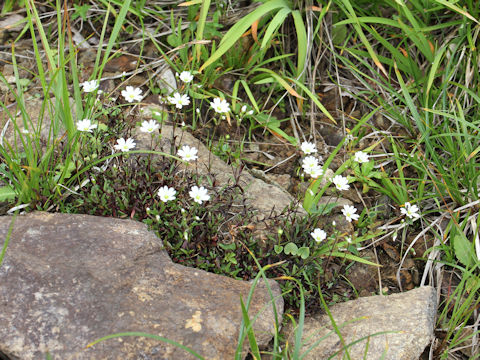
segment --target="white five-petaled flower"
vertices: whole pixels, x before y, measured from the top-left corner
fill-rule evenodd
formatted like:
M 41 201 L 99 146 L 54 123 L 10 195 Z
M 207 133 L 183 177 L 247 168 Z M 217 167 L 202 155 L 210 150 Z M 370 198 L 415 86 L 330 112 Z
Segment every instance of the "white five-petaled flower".
M 301 150 L 303 153 L 308 155 L 309 154 L 316 153 L 317 151 L 316 146 L 314 143 L 308 142 L 303 142 L 301 145 Z
M 84 119 L 77 122 L 77 128 L 79 131 L 86 132 L 92 132 L 93 129 L 97 128 L 97 126 L 96 124 L 92 124 L 90 119 Z
M 325 231 L 321 229 L 317 228 L 312 232 L 310 234 L 312 237 L 316 242 L 320 242 L 326 239 L 327 235 Z
M 188 71 L 182 71 L 179 76 L 180 80 L 181 80 L 185 83 L 189 83 L 190 82 L 193 80 L 193 75 Z
M 187 161 L 192 161 L 197 159 L 198 157 L 197 155 L 198 151 L 195 147 L 191 147 L 187 145 L 184 145 L 177 153 L 182 159 L 183 160 L 189 162 Z
M 166 186 L 162 186 L 158 191 L 158 196 L 159 196 L 161 201 L 163 202 L 167 202 L 173 200 L 175 200 L 176 191 L 174 188 Z
M 344 190 L 348 190 L 350 186 L 348 184 L 348 180 L 347 178 L 340 175 L 336 175 L 332 180 L 338 190 L 342 191 Z
M 132 138 L 128 138 L 126 141 L 124 138 L 119 138 L 121 139 L 117 139 L 117 144 L 113 146 L 117 150 L 119 150 L 123 152 L 126 152 L 132 149 L 136 146 L 136 144 Z
M 143 121 L 141 126 L 140 131 L 148 133 L 151 133 L 158 129 L 160 125 L 154 120 L 145 121 L 147 120 Z
M 343 214 L 348 222 L 350 222 L 353 220 L 358 220 L 359 216 L 360 215 L 356 214 L 357 209 L 353 206 L 349 205 L 344 205 L 342 211 Z
M 201 187 L 193 186 L 190 191 L 189 193 L 190 197 L 197 203 L 202 205 L 203 201 L 208 201 L 210 198 L 206 189 L 202 186 Z
M 318 167 L 319 165 L 318 159 L 313 156 L 306 156 L 302 161 L 302 167 L 307 173 L 309 169 L 310 169 Z
M 354 156 L 354 160 L 359 163 L 365 163 L 369 161 L 369 155 L 366 153 L 362 151 L 357 151 Z
M 322 167 L 318 166 L 311 168 L 307 170 L 306 168 L 305 172 L 313 178 L 317 178 L 322 175 L 323 175 L 324 171 L 323 171 Z
M 177 92 L 170 97 L 168 97 L 168 100 L 171 104 L 176 106 L 176 108 L 181 109 L 182 109 L 183 106 L 186 106 L 190 104 L 190 100 L 188 95 L 184 94 L 182 95 Z
M 86 81 L 80 84 L 82 85 L 83 91 L 87 93 L 95 91 L 99 86 L 99 84 L 98 80 L 93 80 L 89 81 Z
M 406 202 L 402 208 L 400 210 L 402 214 L 402 215 L 406 215 L 409 218 L 415 220 L 419 218 L 420 217 L 418 205 L 412 205 L 408 202 Z
M 322 168 L 319 164 L 318 159 L 313 156 L 308 156 L 303 159 L 302 163 L 302 167 L 306 173 L 312 177 L 312 178 L 316 178 L 322 175 L 323 175 L 324 172 Z
M 215 112 L 220 113 L 227 113 L 230 111 L 230 107 L 229 103 L 225 100 L 220 98 L 216 98 L 212 101 L 214 102 L 210 102 L 210 105 L 214 108 Z
M 142 91 L 140 88 L 135 88 L 131 86 L 127 86 L 126 89 L 121 91 L 121 95 L 125 98 L 126 101 L 130 103 L 134 101 L 138 101 L 137 102 L 142 100 L 143 96 L 141 95 Z

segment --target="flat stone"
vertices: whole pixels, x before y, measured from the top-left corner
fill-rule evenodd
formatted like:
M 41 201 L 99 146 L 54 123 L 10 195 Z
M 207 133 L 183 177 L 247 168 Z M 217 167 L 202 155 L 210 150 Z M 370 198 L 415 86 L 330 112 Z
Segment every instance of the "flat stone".
M 348 347 L 349 354 L 351 359 L 380 359 L 385 351 L 385 360 L 418 360 L 425 348 L 433 338 L 433 334 L 437 304 L 436 299 L 436 291 L 432 286 L 418 288 L 407 292 L 385 296 L 376 296 L 366 297 L 334 305 L 329 308 L 346 344 L 351 344 L 355 341 L 361 339 L 358 343 Z M 341 349 L 341 344 L 338 337 L 334 331 L 329 319 L 325 314 L 306 318 L 304 324 L 302 354 L 316 342 L 320 342 L 303 358 L 307 360 L 343 359 L 345 354 Z M 364 355 L 368 341 L 368 348 L 367 356 Z M 294 340 L 293 333 L 290 331 L 290 339 Z M 328 336 L 324 339 L 319 341 L 323 336 Z M 334 356 L 337 351 L 341 352 Z
M 333 196 L 323 195 L 320 199 L 318 203 L 318 205 L 325 205 L 336 204 L 333 208 L 337 210 L 342 208 L 346 205 L 353 206 L 353 202 L 348 199 L 339 197 L 337 196 Z
M 122 332 L 142 332 L 165 337 L 187 346 L 208 359 L 233 359 L 241 322 L 240 295 L 246 300 L 251 284 L 172 263 L 159 240 L 144 224 L 133 221 L 83 215 L 39 213 L 17 216 L 4 261 L 0 269 L 0 353 L 12 359 L 44 359 L 47 351 L 55 359 L 193 359 L 192 355 L 167 343 L 143 337 L 125 337 L 106 340 L 88 348 L 88 344 L 107 335 Z M 260 312 L 254 328 L 259 342 L 265 347 L 274 331 L 273 311 L 266 287 L 262 283 L 255 290 L 250 310 L 250 317 Z M 278 284 L 270 282 L 280 317 L 283 312 L 283 301 Z M 0 238 L 5 239 L 13 217 L 0 217 Z
M 19 151 L 23 151 L 23 143 L 21 142 L 20 135 L 27 141 L 25 136 L 28 133 L 31 139 L 39 135 L 41 139 L 46 141 L 49 137 L 52 131 L 52 123 L 50 119 L 49 107 L 53 107 L 56 99 L 52 98 L 43 111 L 42 108 L 44 100 L 35 98 L 27 98 L 24 105 L 26 114 L 28 114 L 27 126 L 25 128 L 20 108 L 9 108 L 10 116 L 4 110 L 0 110 L 0 131 L 5 131 L 4 136 L 0 141 L 0 145 L 6 146 L 7 143 Z M 57 139 L 61 138 L 65 130 L 61 121 L 58 125 L 58 130 Z M 70 98 L 70 104 L 74 118 L 75 116 L 74 101 Z M 14 117 L 17 127 L 13 124 L 10 115 Z
M 219 187 L 234 183 L 238 169 L 234 169 L 208 150 L 208 149 L 203 143 L 188 132 L 171 126 L 163 125 L 161 132 L 162 137 L 162 141 L 156 144 L 157 148 L 164 152 L 169 153 L 172 146 L 171 140 L 175 138 L 175 144 L 178 148 L 184 145 L 195 146 L 198 150 L 198 158 L 195 163 L 184 164 L 182 168 L 189 168 L 201 175 L 213 175 Z M 245 192 L 247 204 L 259 213 L 263 217 L 269 216 L 272 212 L 279 213 L 291 204 L 294 200 L 292 196 L 286 191 L 275 185 L 269 184 L 262 180 L 254 177 L 246 171 L 242 171 L 238 179 L 240 185 Z M 137 127 L 133 136 L 136 140 L 138 149 L 150 149 L 152 146 L 151 134 L 141 133 Z M 297 206 L 297 212 L 302 215 L 306 215 L 305 210 L 301 206 Z

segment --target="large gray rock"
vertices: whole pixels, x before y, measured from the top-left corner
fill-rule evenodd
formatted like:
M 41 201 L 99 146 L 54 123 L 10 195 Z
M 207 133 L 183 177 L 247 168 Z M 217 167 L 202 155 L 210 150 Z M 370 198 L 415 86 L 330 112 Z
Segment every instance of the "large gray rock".
M 184 166 L 196 171 L 202 175 L 214 175 L 217 183 L 220 187 L 234 183 L 238 169 L 234 169 L 215 155 L 211 153 L 205 145 L 189 133 L 180 129 L 171 126 L 163 125 L 161 133 L 163 141 L 157 142 L 157 149 L 170 154 L 173 139 L 175 138 L 175 144 L 178 148 L 184 145 L 195 146 L 198 150 L 198 158 L 195 163 L 191 163 Z M 272 213 L 279 213 L 291 204 L 294 199 L 288 192 L 278 187 L 253 176 L 246 171 L 242 171 L 238 179 L 240 185 L 244 191 L 246 197 L 247 203 L 253 210 L 257 210 L 261 217 L 267 217 Z M 140 132 L 137 127 L 133 136 L 137 140 L 137 149 L 150 149 L 152 140 L 151 135 Z M 306 215 L 305 211 L 300 205 L 296 211 L 302 215 Z
M 433 334 L 437 304 L 436 299 L 436 290 L 432 287 L 422 287 L 403 293 L 395 294 L 388 296 L 375 296 L 361 298 L 332 306 L 330 310 L 347 346 L 358 340 L 364 339 L 348 347 L 350 359 L 365 359 L 365 350 L 368 342 L 368 351 L 366 359 L 378 360 L 385 351 L 385 360 L 418 360 L 423 351 L 433 338 Z M 317 342 L 318 343 L 314 348 L 304 359 L 309 360 L 321 360 L 330 358 L 342 348 L 340 341 L 331 324 L 329 318 L 325 315 L 318 315 L 305 319 L 303 335 L 302 353 Z M 341 351 L 331 359 L 344 359 L 345 352 Z M 293 341 L 293 332 L 290 330 L 290 337 Z M 318 341 L 326 335 L 325 339 Z
M 138 337 L 126 337 L 108 340 L 86 349 L 87 344 L 109 334 L 131 331 L 143 332 L 165 337 L 183 344 L 209 359 L 231 359 L 234 355 L 241 321 L 240 296 L 246 299 L 251 284 L 172 263 L 157 237 L 140 222 L 82 215 L 35 213 L 17 217 L 4 262 L 0 269 L 0 352 L 14 359 L 44 359 L 47 351 L 56 359 L 189 359 L 194 358 L 182 350 L 156 340 Z M 273 309 L 265 285 L 260 285 L 255 291 L 250 313 L 251 317 L 265 307 L 255 324 L 257 339 L 263 345 L 267 344 L 274 330 Z M 6 237 L 12 217 L 0 217 L 0 247 Z M 271 284 L 280 316 L 283 312 L 283 302 L 278 285 L 272 280 Z

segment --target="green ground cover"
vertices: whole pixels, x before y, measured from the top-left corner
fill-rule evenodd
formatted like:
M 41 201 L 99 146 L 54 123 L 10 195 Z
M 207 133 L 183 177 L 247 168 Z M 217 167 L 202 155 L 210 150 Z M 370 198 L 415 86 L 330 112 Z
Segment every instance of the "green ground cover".
M 480 78 L 479 35 L 480 8 L 474 0 L 413 0 L 408 2 L 389 0 L 354 0 L 307 1 L 267 0 L 255 3 L 194 0 L 179 4 L 156 1 L 74 1 L 73 6 L 59 1 L 5 1 L 2 15 L 20 11 L 25 16 L 16 35 L 7 40 L 15 81 L 0 77 L 21 116 L 12 111 L 6 96 L 1 102 L 4 120 L 11 120 L 16 139 L 0 145 L 1 200 L 11 212 L 42 210 L 135 218 L 148 224 L 163 240 L 173 260 L 240 279 L 258 279 L 266 275 L 283 279 L 282 286 L 292 313 L 297 316 L 299 338 L 306 305 L 316 303 L 328 311 L 327 305 L 337 300 L 328 290 L 337 281 L 327 276 L 329 264 L 337 262 L 347 269 L 352 262 L 369 263 L 358 249 L 385 239 L 400 245 L 402 264 L 416 241 L 430 244 L 422 256 L 422 282 L 440 286 L 441 273 L 454 279 L 452 288 L 440 304 L 433 353 L 440 359 L 463 356 L 458 349 L 471 344 L 478 331 L 465 335 L 465 329 L 476 327 L 475 313 L 480 300 L 478 270 L 480 252 L 479 225 Z M 297 196 L 309 216 L 299 221 L 286 208 L 284 217 L 272 217 L 274 247 L 262 247 L 253 236 L 253 217 L 245 206 L 234 220 L 228 217 L 239 194 L 234 186 L 215 191 L 210 179 L 194 173 L 178 177 L 180 164 L 193 164 L 198 149 L 182 146 L 170 153 L 136 148 L 133 127 L 156 138 L 163 123 L 171 123 L 198 134 L 213 128 L 214 135 L 203 136 L 213 151 L 234 168 L 243 164 L 265 170 L 269 164 L 244 157 L 246 144 L 277 139 L 295 149 L 297 156 L 290 170 L 305 187 Z M 325 194 L 340 195 L 353 188 L 366 199 L 361 206 L 344 205 L 342 214 L 355 228 L 350 235 L 321 220 L 333 211 L 331 204 L 317 205 Z M 152 75 L 143 84 L 131 85 L 137 70 L 152 63 L 159 58 L 177 73 L 178 88 L 159 87 Z M 131 44 L 137 60 L 132 71 L 119 74 L 115 88 L 102 91 L 101 85 L 107 64 Z M 84 43 L 96 37 L 95 55 L 89 71 L 80 61 L 80 47 L 73 30 L 82 23 Z M 134 109 L 151 93 L 163 100 L 164 109 L 141 122 Z M 18 45 L 28 39 L 36 62 L 27 80 L 18 61 Z M 248 304 L 241 304 L 245 314 L 238 349 L 249 340 L 253 358 L 261 358 L 246 311 Z M 274 358 L 301 359 L 299 347 L 289 349 L 277 333 L 272 347 Z M 40 121 L 34 122 L 25 107 L 34 92 L 44 99 Z M 338 136 L 339 141 L 327 144 L 322 158 L 319 148 L 325 126 Z M 225 242 L 220 229 L 227 221 L 238 238 L 236 243 Z M 46 141 L 41 138 L 42 118 L 52 123 Z M 334 89 L 334 107 L 327 99 L 327 89 Z M 153 165 L 152 155 L 163 155 L 161 163 Z M 382 197 L 388 213 L 374 200 Z M 8 246 L 8 238 L 0 256 L 0 266 Z M 323 182 L 330 168 L 334 174 Z

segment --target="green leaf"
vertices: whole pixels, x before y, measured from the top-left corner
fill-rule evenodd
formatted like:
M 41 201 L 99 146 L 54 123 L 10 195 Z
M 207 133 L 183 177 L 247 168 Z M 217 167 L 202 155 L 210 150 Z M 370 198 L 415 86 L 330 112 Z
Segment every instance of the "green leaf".
M 340 258 L 345 258 L 349 260 L 354 261 L 365 264 L 378 267 L 381 267 L 381 265 L 377 264 L 365 259 L 348 253 L 338 252 L 335 251 L 330 253 L 330 256 L 334 256 Z
M 244 299 L 240 298 L 242 314 L 243 315 L 243 319 L 249 341 L 250 346 L 250 350 L 252 353 L 254 359 L 261 359 L 258 344 L 257 344 L 255 335 L 248 315 L 248 311 L 244 304 L 243 300 Z
M 458 232 L 454 237 L 454 248 L 455 254 L 458 260 L 464 265 L 468 268 L 474 265 L 475 261 L 472 254 L 472 244 L 466 237 L 463 232 Z
M 17 194 L 13 188 L 7 185 L 8 186 L 4 186 L 0 187 L 0 202 L 13 200 L 16 198 Z
M 87 4 L 81 5 L 74 4 L 74 6 L 75 10 L 73 15 L 72 16 L 72 20 L 76 19 L 79 15 L 85 22 L 87 19 L 87 13 L 91 6 Z
M 292 11 L 292 15 L 294 19 L 294 24 L 296 29 L 298 50 L 297 61 L 297 77 L 300 77 L 304 70 L 307 51 L 308 46 L 307 45 L 307 34 L 303 20 L 303 19 L 299 10 Z
M 309 247 L 302 247 L 298 249 L 298 253 L 297 253 L 302 259 L 306 259 L 308 258 L 310 254 L 310 250 Z
M 254 22 L 276 9 L 289 7 L 288 3 L 284 0 L 271 0 L 261 5 L 253 11 L 241 19 L 233 26 L 229 30 L 223 37 L 218 48 L 204 64 L 200 67 L 199 71 L 202 72 L 205 68 L 213 63 L 226 53 Z
M 278 29 L 280 25 L 282 25 L 285 19 L 291 11 L 289 8 L 281 8 L 271 21 L 264 35 L 261 46 L 261 49 L 264 49 L 265 47 L 270 41 L 273 36 L 274 32 Z
M 284 253 L 287 255 L 291 254 L 292 255 L 297 255 L 298 251 L 298 249 L 297 245 L 291 242 L 287 244 L 284 249 Z
M 274 245 L 274 252 L 275 250 L 276 254 L 280 254 L 283 250 L 283 246 L 281 245 Z

